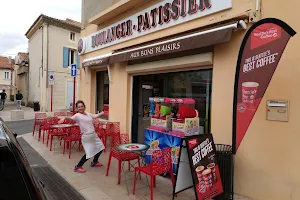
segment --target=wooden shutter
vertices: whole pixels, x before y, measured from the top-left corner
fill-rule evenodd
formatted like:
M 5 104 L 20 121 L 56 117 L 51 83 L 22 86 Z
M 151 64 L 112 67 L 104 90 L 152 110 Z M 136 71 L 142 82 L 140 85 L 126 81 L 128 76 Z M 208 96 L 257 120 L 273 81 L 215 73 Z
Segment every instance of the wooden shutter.
M 69 49 L 67 47 L 63 47 L 63 66 L 64 68 L 68 68 L 69 54 Z
M 77 69 L 80 69 L 80 54 L 79 56 L 77 51 Z

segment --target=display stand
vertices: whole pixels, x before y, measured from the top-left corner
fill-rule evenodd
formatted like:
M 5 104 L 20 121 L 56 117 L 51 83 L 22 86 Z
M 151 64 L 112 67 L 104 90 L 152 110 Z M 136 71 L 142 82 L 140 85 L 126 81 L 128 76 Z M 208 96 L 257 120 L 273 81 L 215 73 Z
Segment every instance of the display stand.
M 198 200 L 208 200 L 213 198 L 222 193 L 223 193 L 222 181 L 220 175 L 219 168 L 217 164 L 216 155 L 216 151 L 213 139 L 212 134 L 202 134 L 204 135 L 191 136 L 183 138 L 180 147 L 180 151 L 177 174 L 175 182 L 175 186 L 173 192 L 173 200 L 174 200 L 175 195 L 188 189 L 194 187 L 196 198 Z
M 162 149 L 170 147 L 172 147 L 172 162 L 173 172 L 175 176 L 176 174 L 178 165 L 178 161 L 180 149 L 181 141 L 182 143 L 182 138 L 180 137 L 170 135 L 167 133 L 149 129 L 144 130 L 144 144 L 146 144 L 150 146 L 149 150 L 146 153 L 145 158 L 145 162 L 149 164 L 151 162 L 152 152 L 155 150 Z
M 146 152 L 145 159 L 146 163 L 151 163 L 152 151 L 172 147 L 172 162 L 173 172 L 176 176 L 178 165 L 178 161 L 180 150 L 180 146 L 182 142 L 182 138 L 186 136 L 193 135 L 199 135 L 199 122 L 198 111 L 194 110 L 195 100 L 191 98 L 176 98 L 154 97 L 150 97 L 149 101 L 151 104 L 149 108 L 149 115 L 151 118 L 151 125 L 145 130 L 144 135 L 144 143 L 150 146 L 149 150 Z M 148 109 L 143 109 L 147 110 L 148 113 Z

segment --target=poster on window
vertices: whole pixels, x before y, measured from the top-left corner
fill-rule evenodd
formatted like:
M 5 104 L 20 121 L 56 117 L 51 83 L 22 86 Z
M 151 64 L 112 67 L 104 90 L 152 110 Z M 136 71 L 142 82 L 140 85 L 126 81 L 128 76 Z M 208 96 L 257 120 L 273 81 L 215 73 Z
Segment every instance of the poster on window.
M 181 184 L 185 182 L 183 179 L 187 179 L 191 176 L 196 197 L 197 200 L 209 200 L 223 193 L 223 189 L 222 182 L 216 157 L 216 150 L 212 135 L 213 134 L 204 134 L 202 135 L 192 136 L 184 138 L 184 146 L 186 147 L 181 149 L 179 164 L 178 169 L 178 173 L 174 190 L 173 195 L 174 199 L 174 195 L 184 190 L 189 188 L 190 185 L 187 181 L 186 186 Z M 182 155 L 184 155 L 183 151 L 187 151 L 188 162 L 189 164 L 189 168 L 185 168 L 185 171 L 181 170 L 186 162 L 183 162 L 184 158 Z M 179 180 L 181 176 L 182 180 Z M 185 174 L 184 176 L 181 174 Z
M 249 29 L 244 38 L 241 46 L 238 58 L 235 78 L 233 108 L 233 147 L 234 153 L 236 153 L 244 137 L 260 103 L 266 91 L 286 47 L 291 37 L 295 35 L 296 33 L 291 27 L 284 22 L 280 20 L 272 18 L 268 18 L 260 21 L 255 24 Z

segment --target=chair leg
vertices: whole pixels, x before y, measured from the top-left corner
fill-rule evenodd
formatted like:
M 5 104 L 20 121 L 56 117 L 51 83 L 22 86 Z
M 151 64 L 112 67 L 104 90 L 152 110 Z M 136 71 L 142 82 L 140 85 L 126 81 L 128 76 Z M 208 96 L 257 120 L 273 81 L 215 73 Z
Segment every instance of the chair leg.
M 103 141 L 104 147 L 105 147 L 104 152 L 106 152 L 106 136 L 103 137 Z
M 63 155 L 65 152 L 66 142 L 68 141 L 64 141 L 63 150 Z
M 121 160 L 118 160 L 118 184 L 122 183 L 121 182 L 121 173 L 122 169 L 121 162 L 122 164 Z
M 45 135 L 47 131 L 48 130 L 44 130 L 42 136 L 42 144 L 44 144 L 44 141 Z
M 151 175 L 150 178 L 150 200 L 153 200 L 153 192 L 154 180 L 154 176 Z
M 108 160 L 108 163 L 106 172 L 106 176 L 108 176 L 111 162 L 112 157 L 110 153 Z
M 32 136 L 34 136 L 35 131 L 36 127 L 36 123 L 34 123 L 33 132 L 32 131 Z
M 128 168 L 129 172 L 131 169 L 130 165 L 130 161 L 128 161 Z
M 38 133 L 38 141 L 40 141 L 42 128 L 40 126 Z
M 136 185 L 136 176 L 137 170 L 135 168 L 134 175 L 134 184 L 133 191 L 133 195 L 135 195 Z
M 138 158 L 138 166 L 140 167 L 141 166 L 140 163 L 140 158 Z M 139 170 L 139 178 L 141 181 L 141 172 Z
M 52 151 L 52 145 L 53 139 L 53 135 L 51 135 L 50 138 L 50 151 Z
M 156 188 L 156 176 L 154 176 L 153 179 L 153 187 Z
M 72 140 L 70 140 L 69 143 L 69 160 L 71 158 L 71 154 L 72 146 Z

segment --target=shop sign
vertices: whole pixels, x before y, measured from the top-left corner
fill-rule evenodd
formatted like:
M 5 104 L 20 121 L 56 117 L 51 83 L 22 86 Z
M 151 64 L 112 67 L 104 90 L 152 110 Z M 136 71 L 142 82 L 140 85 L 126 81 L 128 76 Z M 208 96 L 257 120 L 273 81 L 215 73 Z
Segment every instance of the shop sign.
M 221 0 L 223 1 L 215 0 L 165 0 L 134 15 L 105 28 L 91 35 L 86 38 L 86 46 L 81 53 L 86 53 L 100 49 L 122 42 L 144 35 L 173 26 L 183 23 L 224 10 L 228 9 L 232 7 L 232 0 Z
M 212 135 L 213 134 L 203 134 L 201 135 L 186 137 L 182 140 L 182 142 L 179 159 L 178 173 L 176 178 L 176 182 L 173 194 L 173 200 L 175 195 L 191 187 L 194 187 L 197 200 L 207 200 L 212 199 L 222 193 L 223 193 L 223 189 L 222 182 L 216 158 L 216 150 Z M 185 164 L 190 164 L 188 169 Z
M 214 32 L 207 33 L 176 40 L 175 41 L 171 40 L 162 42 L 155 45 L 149 45 L 144 47 L 138 48 L 134 50 L 125 52 L 115 53 L 111 56 L 109 62 L 110 64 L 115 63 L 126 61 L 142 59 L 163 55 L 180 52 L 188 50 L 211 46 L 219 43 L 229 41 L 232 33 L 232 29 L 228 28 L 228 29 L 219 30 Z
M 234 93 L 233 112 L 233 147 L 235 154 L 238 149 L 257 110 L 272 78 L 287 44 L 291 37 L 295 35 L 296 33 L 290 26 L 280 20 L 272 18 L 267 18 L 258 22 L 251 27 L 245 36 L 242 43 L 239 54 L 236 70 Z

